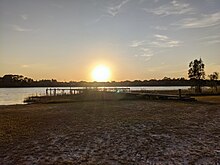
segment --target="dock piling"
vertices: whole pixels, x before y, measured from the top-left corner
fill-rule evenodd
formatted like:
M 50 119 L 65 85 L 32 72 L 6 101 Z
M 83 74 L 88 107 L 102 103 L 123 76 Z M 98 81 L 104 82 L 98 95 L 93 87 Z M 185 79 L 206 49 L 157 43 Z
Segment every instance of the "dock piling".
M 181 100 L 182 95 L 181 97 L 181 89 L 177 90 L 179 91 L 179 97 Z

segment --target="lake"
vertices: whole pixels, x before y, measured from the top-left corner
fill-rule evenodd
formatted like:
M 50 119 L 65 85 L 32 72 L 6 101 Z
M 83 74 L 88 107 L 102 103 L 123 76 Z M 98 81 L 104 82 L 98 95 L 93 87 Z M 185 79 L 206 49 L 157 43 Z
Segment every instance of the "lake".
M 40 96 L 45 95 L 46 91 L 46 87 L 35 87 L 31 88 L 0 88 L 0 105 L 4 105 L 19 104 L 23 104 L 24 99 L 30 96 Z M 145 87 L 140 86 L 136 87 L 128 87 L 132 90 L 170 90 L 187 89 L 191 87 L 189 86 L 170 86 L 164 87 L 166 86 L 161 86 L 155 87 L 149 86 Z M 62 88 L 69 89 L 69 87 L 59 87 L 57 88 Z M 81 87 L 72 87 L 72 89 L 77 88 L 83 88 Z M 121 86 L 120 88 L 122 88 Z

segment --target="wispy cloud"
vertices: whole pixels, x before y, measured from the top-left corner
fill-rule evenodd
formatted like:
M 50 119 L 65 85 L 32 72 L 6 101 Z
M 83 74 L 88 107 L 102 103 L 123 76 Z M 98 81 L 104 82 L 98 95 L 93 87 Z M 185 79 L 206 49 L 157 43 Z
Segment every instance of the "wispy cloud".
M 154 40 L 150 42 L 149 41 L 149 45 L 150 45 L 154 47 L 164 48 L 168 48 L 177 47 L 181 45 L 179 44 L 183 43 L 181 41 L 170 39 L 168 36 L 157 34 L 154 35 Z
M 136 40 L 132 41 L 132 42 L 130 46 L 131 47 L 138 47 L 143 45 L 145 41 L 143 40 L 141 41 Z
M 154 29 L 164 31 L 168 30 L 168 28 L 164 26 L 154 26 L 156 27 L 151 27 Z
M 34 29 L 30 29 L 21 27 L 17 25 L 11 25 L 11 26 L 14 31 L 23 32 L 27 32 L 36 31 Z
M 152 56 L 154 56 L 154 54 L 153 50 L 152 50 L 148 48 L 141 48 L 142 52 L 142 54 L 140 54 L 140 56 L 145 58 L 146 61 L 147 59 L 147 61 L 151 59 Z
M 130 1 L 128 0 L 123 0 L 121 3 L 115 6 L 108 7 L 107 9 L 107 13 L 114 17 L 115 16 L 119 13 L 121 8 Z
M 155 36 L 158 40 L 163 41 L 165 41 L 169 39 L 170 38 L 164 35 L 155 34 Z
M 174 15 L 178 15 L 188 13 L 192 13 L 194 10 L 190 5 L 189 3 L 184 3 L 174 0 L 173 0 L 169 3 L 158 7 L 159 8 L 149 9 L 145 9 L 146 12 L 152 13 L 156 15 L 163 16 Z
M 131 0 L 124 0 L 119 3 L 120 4 L 110 6 L 109 8 L 108 6 L 104 14 L 100 15 L 98 18 L 93 21 L 92 22 L 92 23 L 96 23 L 102 20 L 103 18 L 108 17 L 115 17 L 117 14 L 118 16 L 118 14 L 123 6 L 129 2 Z
M 104 14 L 98 17 L 98 18 L 91 22 L 93 23 L 97 23 L 98 22 L 105 17 L 112 17 L 110 15 Z
M 145 62 L 146 61 L 150 60 L 153 55 L 154 57 L 154 51 L 151 49 L 147 47 L 146 42 L 145 40 L 137 41 L 139 40 L 134 40 L 129 46 L 135 49 L 136 52 L 134 56 L 137 57 L 144 58 Z
M 217 25 L 220 25 L 220 12 L 217 12 L 217 13 L 202 15 L 198 17 L 191 18 L 187 18 L 183 19 L 178 22 L 172 25 L 180 26 L 178 27 L 182 28 L 202 28 L 209 27 Z
M 137 57 L 143 58 L 148 61 L 149 60 L 156 54 L 160 53 L 166 49 L 169 48 L 180 47 L 183 42 L 176 40 L 174 40 L 169 37 L 165 35 L 157 34 L 156 34 L 149 40 L 136 40 L 132 41 L 130 45 L 129 46 L 133 48 L 135 51 L 136 52 L 134 56 Z
M 21 17 L 23 20 L 27 20 L 28 18 L 29 17 L 25 14 L 22 14 Z
M 220 42 L 220 34 L 215 34 L 217 35 L 208 36 L 200 38 L 199 41 L 203 44 L 209 44 L 210 45 L 215 44 L 219 44 Z
M 24 64 L 20 66 L 23 68 L 28 68 L 30 66 L 28 65 Z
M 144 61 L 149 61 L 152 57 L 153 55 L 154 57 L 154 51 L 152 49 L 144 47 L 142 47 L 138 49 L 137 52 L 139 52 L 134 55 L 136 57 L 141 57 L 139 58 L 146 60 Z

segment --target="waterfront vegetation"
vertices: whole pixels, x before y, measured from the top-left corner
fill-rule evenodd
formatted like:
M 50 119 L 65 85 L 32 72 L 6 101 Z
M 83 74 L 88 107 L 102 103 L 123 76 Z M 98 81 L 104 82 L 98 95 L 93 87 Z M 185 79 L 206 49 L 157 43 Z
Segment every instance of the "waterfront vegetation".
M 198 82 L 194 79 L 192 79 L 188 80 L 184 78 L 174 78 L 164 77 L 163 79 L 159 80 L 154 79 L 148 80 L 134 80 L 132 81 L 128 80 L 116 82 L 117 81 L 103 82 L 95 82 L 77 81 L 79 82 L 74 81 L 64 82 L 60 82 L 54 79 L 50 80 L 34 80 L 31 78 L 26 77 L 22 75 L 5 75 L 2 77 L 0 77 L 0 87 L 4 88 L 5 87 L 106 87 L 113 86 L 117 87 L 122 86 L 194 86 Z M 216 85 L 219 86 L 220 84 L 220 80 L 201 80 L 202 87 L 203 86 L 212 86 L 212 87 Z

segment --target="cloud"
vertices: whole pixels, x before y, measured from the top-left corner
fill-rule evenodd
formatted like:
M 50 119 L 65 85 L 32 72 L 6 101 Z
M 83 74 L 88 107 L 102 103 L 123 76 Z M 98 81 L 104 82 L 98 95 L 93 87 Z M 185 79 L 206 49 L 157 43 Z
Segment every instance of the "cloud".
M 143 45 L 145 41 L 144 40 L 140 41 L 135 40 L 133 41 L 132 42 L 130 46 L 131 47 L 138 47 Z
M 163 41 L 170 39 L 166 36 L 164 35 L 155 34 L 155 36 L 158 40 Z
M 106 10 L 105 14 L 100 15 L 98 18 L 93 21 L 92 22 L 92 23 L 96 23 L 103 19 L 103 18 L 108 17 L 115 17 L 119 13 L 121 8 L 131 0 L 124 0 L 119 4 L 114 6 L 108 7 L 107 8 L 107 12 Z
M 107 13 L 114 17 L 115 16 L 119 13 L 121 8 L 127 3 L 130 1 L 128 0 L 123 0 L 121 3 L 115 6 L 109 7 L 107 9 Z
M 208 44 L 219 44 L 220 43 L 220 39 L 216 40 L 207 41 Z
M 150 42 L 149 41 L 149 45 L 154 46 L 152 47 L 165 48 L 169 48 L 176 47 L 180 46 L 180 45 L 182 42 L 175 40 L 170 39 L 168 36 L 157 34 L 154 35 L 154 40 Z
M 168 48 L 180 47 L 183 42 L 176 40 L 174 40 L 165 35 L 157 34 L 155 34 L 150 40 L 144 39 L 146 40 L 136 40 L 132 41 L 130 45 L 129 46 L 133 48 L 135 51 L 135 52 L 134 56 L 136 57 L 143 58 L 147 61 L 151 59 L 154 55 L 162 52 Z
M 153 50 L 152 50 L 148 48 L 141 48 L 142 52 L 142 54 L 140 54 L 140 56 L 145 58 L 145 60 L 150 60 L 153 55 L 154 57 L 154 53 Z
M 203 44 L 210 44 L 208 45 L 215 44 L 219 44 L 220 42 L 220 34 L 216 34 L 216 35 L 204 37 L 199 39 L 199 41 Z
M 151 49 L 147 47 L 146 48 L 145 42 L 144 40 L 140 41 L 134 40 L 136 41 L 132 41 L 132 45 L 131 43 L 130 47 L 134 48 L 136 53 L 135 54 L 134 56 L 137 57 L 144 58 L 145 62 L 146 61 L 150 60 L 153 55 L 154 57 L 154 51 Z
M 98 17 L 98 18 L 91 22 L 93 23 L 97 23 L 98 22 L 105 17 L 112 17 L 110 16 L 105 14 L 104 16 L 104 14 Z
M 25 14 L 22 14 L 21 17 L 23 20 L 27 20 L 28 18 L 29 17 Z
M 196 17 L 192 18 L 187 18 L 183 19 L 178 22 L 172 25 L 180 26 L 178 27 L 183 28 L 202 28 L 209 27 L 217 25 L 220 25 L 220 12 L 217 12 L 217 13 L 202 15 L 198 16 L 200 17 L 194 18 Z
M 30 66 L 25 64 L 20 66 L 23 68 L 28 68 Z
M 152 50 L 148 48 L 142 47 L 137 50 L 138 53 L 137 53 L 133 56 L 142 58 L 146 61 L 150 60 L 153 55 L 154 57 L 154 53 L 153 50 Z
M 17 25 L 11 25 L 13 30 L 15 31 L 22 32 L 30 32 L 35 30 L 33 29 L 31 29 L 23 28 Z
M 154 29 L 164 31 L 168 30 L 168 28 L 164 26 L 154 26 L 156 27 L 151 27 Z
M 182 3 L 175 0 L 172 0 L 170 3 L 163 5 L 157 8 L 151 9 L 145 9 L 146 12 L 152 13 L 156 15 L 163 16 L 174 15 L 178 15 L 187 13 L 191 13 L 195 10 L 191 7 L 190 8 L 190 4 L 186 3 Z
M 139 0 L 138 3 L 140 4 L 144 2 L 147 2 L 149 0 Z M 160 0 L 154 0 L 155 4 L 156 3 Z

